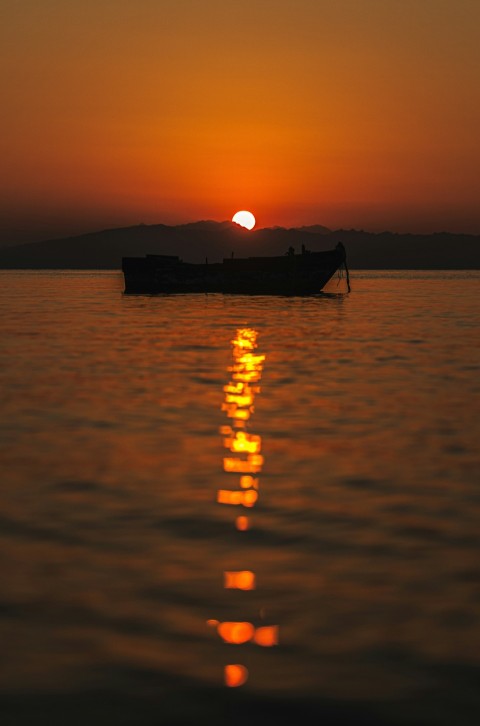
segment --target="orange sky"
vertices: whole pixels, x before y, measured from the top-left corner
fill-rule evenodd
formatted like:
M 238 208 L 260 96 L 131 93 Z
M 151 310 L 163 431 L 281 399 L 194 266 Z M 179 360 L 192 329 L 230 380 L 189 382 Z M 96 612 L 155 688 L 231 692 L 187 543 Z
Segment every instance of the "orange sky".
M 0 55 L 2 97 L 1 130 L 0 243 L 5 244 L 135 223 L 176 223 L 205 219 L 228 220 L 237 209 L 251 209 L 259 226 L 312 224 L 372 230 L 480 232 L 480 0 L 156 0 L 1 0 Z

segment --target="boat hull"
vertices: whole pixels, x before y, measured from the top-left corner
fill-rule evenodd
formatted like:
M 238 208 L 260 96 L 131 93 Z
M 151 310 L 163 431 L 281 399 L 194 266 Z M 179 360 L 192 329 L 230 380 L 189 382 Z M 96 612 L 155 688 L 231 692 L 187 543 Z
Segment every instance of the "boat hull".
M 292 254 L 275 257 L 254 257 L 234 259 L 224 259 L 222 263 L 206 264 L 195 264 L 182 262 L 177 256 L 148 255 L 142 258 L 126 257 L 121 260 L 125 283 L 124 294 L 164 294 L 209 293 L 260 295 L 309 295 L 319 293 L 325 285 L 346 261 L 343 247 L 323 252 L 309 252 L 300 255 Z

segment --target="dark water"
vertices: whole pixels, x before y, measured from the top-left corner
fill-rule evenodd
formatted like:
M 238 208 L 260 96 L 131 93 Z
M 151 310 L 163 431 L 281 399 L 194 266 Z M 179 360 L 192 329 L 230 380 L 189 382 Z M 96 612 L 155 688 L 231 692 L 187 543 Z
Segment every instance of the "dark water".
M 1 589 L 0 594 L 0 706 L 1 724 L 277 724 L 280 714 L 299 723 L 469 725 L 480 724 L 480 603 L 479 374 L 480 272 L 352 272 L 352 293 L 301 299 L 207 296 L 125 297 L 120 273 L 50 272 L 1 272 L 0 277 L 0 476 Z M 225 683 L 227 665 L 239 665 L 247 682 L 231 689 Z M 239 571 L 250 589 L 230 587 Z

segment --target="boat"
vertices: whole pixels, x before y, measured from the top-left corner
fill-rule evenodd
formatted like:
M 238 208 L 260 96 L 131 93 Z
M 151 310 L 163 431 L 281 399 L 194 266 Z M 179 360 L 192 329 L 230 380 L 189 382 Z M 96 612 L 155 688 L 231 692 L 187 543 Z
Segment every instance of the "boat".
M 124 294 L 145 294 L 208 293 L 299 296 L 317 294 L 337 272 L 346 272 L 348 291 L 350 291 L 349 277 L 344 246 L 340 241 L 334 249 L 317 252 L 306 250 L 302 244 L 302 254 L 297 254 L 292 246 L 284 255 L 259 257 L 225 258 L 222 262 L 210 263 L 197 263 L 185 262 L 177 256 L 149 254 L 143 257 L 122 257 L 122 269 L 125 283 Z

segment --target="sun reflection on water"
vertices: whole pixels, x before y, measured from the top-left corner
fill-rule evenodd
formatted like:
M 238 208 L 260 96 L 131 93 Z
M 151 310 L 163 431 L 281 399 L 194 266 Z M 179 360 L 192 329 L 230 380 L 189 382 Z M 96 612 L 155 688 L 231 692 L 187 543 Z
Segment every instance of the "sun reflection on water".
M 223 437 L 223 446 L 230 453 L 223 458 L 223 470 L 229 477 L 231 486 L 217 490 L 216 500 L 218 504 L 252 509 L 259 499 L 259 477 L 264 461 L 261 436 L 246 430 L 255 411 L 255 397 L 261 392 L 260 381 L 266 356 L 256 353 L 258 332 L 248 327 L 236 330 L 236 337 L 231 341 L 233 362 L 228 369 L 232 378 L 223 388 L 225 394 L 221 409 L 232 422 L 228 425 L 222 425 L 219 431 Z M 207 623 L 216 630 L 222 642 L 239 646 L 248 643 L 263 647 L 269 647 L 279 644 L 279 625 L 264 625 L 257 627 L 252 623 L 242 620 L 221 622 L 213 619 Z M 257 587 L 256 574 L 250 570 L 224 571 L 224 589 L 250 591 Z M 237 687 L 246 683 L 249 674 L 246 666 L 239 664 L 227 664 L 224 668 L 224 682 L 227 687 Z M 245 515 L 235 516 L 234 524 L 237 531 L 243 532 L 251 529 L 251 519 Z

